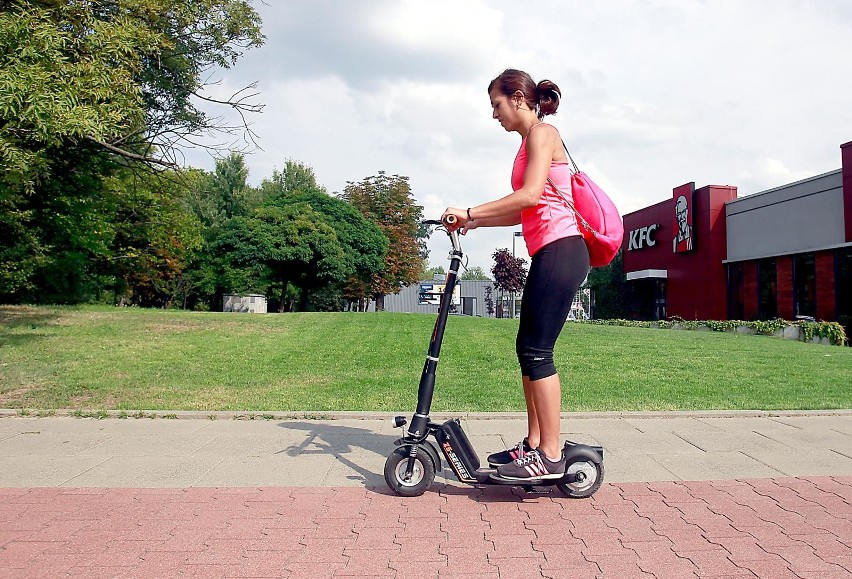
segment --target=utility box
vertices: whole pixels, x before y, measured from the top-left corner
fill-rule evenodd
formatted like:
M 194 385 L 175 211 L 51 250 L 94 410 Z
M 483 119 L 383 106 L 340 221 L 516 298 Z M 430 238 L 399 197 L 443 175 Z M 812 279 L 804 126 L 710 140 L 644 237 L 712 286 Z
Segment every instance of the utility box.
M 256 294 L 241 295 L 231 294 L 227 294 L 223 296 L 223 312 L 260 313 L 267 313 L 267 300 L 265 296 Z

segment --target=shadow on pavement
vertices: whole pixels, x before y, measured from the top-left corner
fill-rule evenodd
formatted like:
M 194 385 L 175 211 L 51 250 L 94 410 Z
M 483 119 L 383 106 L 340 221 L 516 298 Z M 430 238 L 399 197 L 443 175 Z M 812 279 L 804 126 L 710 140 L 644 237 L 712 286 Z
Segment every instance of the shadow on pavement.
M 342 464 L 356 472 L 366 487 L 372 489 L 385 485 L 383 471 L 374 472 L 357 461 L 357 455 L 364 456 L 363 450 L 385 456 L 389 455 L 398 436 L 378 434 L 369 429 L 323 423 L 288 421 L 279 423 L 279 427 L 287 429 L 304 431 L 306 437 L 298 444 L 292 445 L 278 452 L 292 457 L 312 454 L 331 455 Z M 369 462 L 375 466 L 377 460 L 373 459 Z
M 369 429 L 324 423 L 288 421 L 277 424 L 283 429 L 304 431 L 305 437 L 301 443 L 289 446 L 275 454 L 283 453 L 293 457 L 306 454 L 330 455 L 342 464 L 356 472 L 350 479 L 360 478 L 368 491 L 383 495 L 394 496 L 393 492 L 386 485 L 383 472 L 384 459 L 380 460 L 382 467 L 376 468 L 377 461 L 373 458 L 369 461 L 373 468 L 368 468 L 357 462 L 358 455 L 364 456 L 363 450 L 385 457 L 389 456 L 395 447 L 394 443 L 401 435 L 379 434 Z M 562 496 L 554 487 L 552 495 L 530 495 L 518 488 L 502 486 L 480 486 L 445 483 L 441 478 L 456 480 L 450 468 L 442 466 L 442 470 L 436 475 L 436 479 L 427 492 L 447 496 L 463 496 L 478 502 L 517 502 L 541 496 Z

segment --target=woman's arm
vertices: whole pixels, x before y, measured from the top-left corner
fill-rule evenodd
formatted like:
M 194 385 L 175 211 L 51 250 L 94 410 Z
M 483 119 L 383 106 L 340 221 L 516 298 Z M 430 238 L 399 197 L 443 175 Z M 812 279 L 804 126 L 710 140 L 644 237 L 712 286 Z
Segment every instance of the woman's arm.
M 511 226 L 521 224 L 521 217 L 520 213 L 512 215 L 508 215 L 501 217 L 486 218 L 467 221 L 464 229 L 469 230 L 481 227 L 490 227 Z
M 530 131 L 526 143 L 528 162 L 524 177 L 524 183 L 521 188 L 502 198 L 470 208 L 470 219 L 476 222 L 475 226 L 515 225 L 520 223 L 520 212 L 537 204 L 543 192 L 557 143 L 561 152 L 561 141 L 555 128 L 549 125 L 541 125 L 540 127 Z M 464 226 L 469 222 L 467 209 L 449 208 L 444 213 L 455 215 L 459 220 L 459 225 Z

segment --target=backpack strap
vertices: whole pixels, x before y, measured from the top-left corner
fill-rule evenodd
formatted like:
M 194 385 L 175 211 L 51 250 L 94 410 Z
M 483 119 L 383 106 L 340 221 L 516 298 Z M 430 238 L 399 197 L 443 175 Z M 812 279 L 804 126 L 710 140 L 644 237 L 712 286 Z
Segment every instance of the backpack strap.
M 563 147 L 570 162 L 573 167 L 575 173 L 579 173 L 579 169 L 571 156 L 566 144 L 565 143 L 563 139 L 562 141 Z
M 556 185 L 549 176 L 547 180 L 565 204 L 574 214 L 578 227 L 582 227 L 589 232 L 595 235 L 599 234 L 577 210 L 572 201 L 570 201 L 560 189 Z

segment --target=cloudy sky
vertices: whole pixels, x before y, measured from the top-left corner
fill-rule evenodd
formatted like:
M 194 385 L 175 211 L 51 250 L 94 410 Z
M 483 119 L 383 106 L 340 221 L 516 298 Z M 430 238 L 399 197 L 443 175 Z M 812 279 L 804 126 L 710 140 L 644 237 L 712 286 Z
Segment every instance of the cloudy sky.
M 624 214 L 669 198 L 673 188 L 684 183 L 736 185 L 741 197 L 841 167 L 840 145 L 852 139 L 852 0 L 541 0 L 534 2 L 467 0 L 272 0 L 254 3 L 263 20 L 266 45 L 247 53 L 232 70 L 223 71 L 213 93 L 222 96 L 256 80 L 265 111 L 251 120 L 261 148 L 247 156 L 251 183 L 257 184 L 291 158 L 308 165 L 331 194 L 380 171 L 409 177 L 414 195 L 428 217 L 438 217 L 445 206 L 469 207 L 508 194 L 511 166 L 521 137 L 504 131 L 492 117 L 486 85 L 506 67 L 525 69 L 536 81 L 547 78 L 557 83 L 564 94 L 558 114 L 547 118 L 561 131 L 576 162 L 609 193 Z M 512 230 L 502 228 L 474 231 L 464 239 L 470 265 L 490 270 L 493 250 L 512 247 Z M 446 266 L 447 238 L 435 234 L 430 243 L 430 264 Z M 212 170 L 214 162 L 209 156 L 189 151 L 187 163 Z M 517 255 L 528 257 L 519 239 Z

